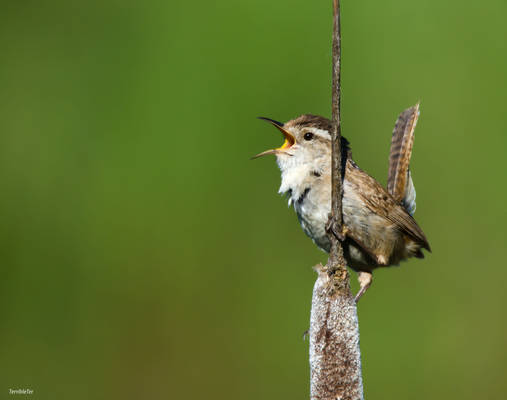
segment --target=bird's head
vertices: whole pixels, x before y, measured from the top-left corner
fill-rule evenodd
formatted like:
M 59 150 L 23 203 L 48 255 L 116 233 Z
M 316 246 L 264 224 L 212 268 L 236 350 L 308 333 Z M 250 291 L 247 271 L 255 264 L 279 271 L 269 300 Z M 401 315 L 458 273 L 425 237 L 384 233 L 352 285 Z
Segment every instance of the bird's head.
M 284 136 L 285 140 L 282 146 L 277 148 L 265 151 L 253 157 L 255 158 L 274 153 L 277 157 L 277 161 L 282 171 L 295 166 L 301 166 L 305 164 L 313 164 L 318 160 L 324 160 L 330 163 L 331 147 L 331 122 L 326 118 L 309 114 L 308 113 L 289 121 L 284 124 L 268 118 L 260 117 L 260 119 L 267 121 L 277 128 Z

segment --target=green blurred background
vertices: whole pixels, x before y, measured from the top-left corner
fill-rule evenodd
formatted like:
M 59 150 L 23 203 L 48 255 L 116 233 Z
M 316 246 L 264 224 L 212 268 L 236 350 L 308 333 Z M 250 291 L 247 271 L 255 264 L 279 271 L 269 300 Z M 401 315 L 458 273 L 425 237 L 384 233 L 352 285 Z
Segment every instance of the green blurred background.
M 9 398 L 8 388 L 31 388 L 39 399 L 304 399 L 309 397 L 308 343 L 300 337 L 308 327 L 312 286 L 316 277 L 310 266 L 327 259 L 302 232 L 293 211 L 277 193 L 280 177 L 273 158 L 249 161 L 249 156 L 282 143 L 278 132 L 254 117 L 261 115 L 284 121 L 306 112 L 330 115 L 331 1 L 186 2 L 182 1 L 27 1 L 2 1 L 0 16 L 0 201 L 2 213 L 0 252 L 0 398 Z M 343 68 L 343 134 L 351 141 L 356 161 L 384 185 L 391 132 L 398 113 L 421 99 L 421 115 L 416 132 L 412 169 L 418 195 L 417 219 L 434 249 L 424 261 L 413 260 L 396 269 L 378 271 L 372 288 L 359 304 L 365 392 L 370 399 L 502 399 L 507 391 L 506 248 L 507 48 L 506 1 L 393 1 L 342 1 Z

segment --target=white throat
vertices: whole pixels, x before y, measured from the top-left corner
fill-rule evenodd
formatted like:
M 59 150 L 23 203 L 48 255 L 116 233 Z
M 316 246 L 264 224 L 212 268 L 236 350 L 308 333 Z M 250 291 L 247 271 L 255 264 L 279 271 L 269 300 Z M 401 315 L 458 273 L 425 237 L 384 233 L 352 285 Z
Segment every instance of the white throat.
M 303 194 L 305 190 L 313 184 L 315 179 L 315 174 L 322 174 L 326 167 L 330 166 L 330 158 L 325 156 L 312 159 L 305 159 L 296 155 L 294 156 L 288 156 L 283 154 L 281 155 L 277 155 L 277 162 L 281 172 L 281 185 L 278 192 L 282 194 L 289 192 L 292 199 L 298 199 Z M 289 203 L 292 201 L 289 198 Z

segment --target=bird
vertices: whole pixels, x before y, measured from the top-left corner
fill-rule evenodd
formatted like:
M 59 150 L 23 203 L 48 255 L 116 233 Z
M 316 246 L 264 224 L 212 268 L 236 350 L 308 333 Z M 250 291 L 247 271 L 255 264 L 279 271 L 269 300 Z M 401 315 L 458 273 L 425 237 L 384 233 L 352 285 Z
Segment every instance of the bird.
M 342 232 L 336 233 L 342 243 L 344 256 L 348 266 L 358 273 L 359 290 L 355 297 L 356 303 L 371 285 L 373 277 L 372 273 L 375 268 L 392 266 L 410 258 L 425 258 L 422 249 L 431 250 L 427 238 L 413 217 L 416 207 L 416 194 L 409 166 L 414 139 L 414 131 L 420 112 L 418 103 L 400 113 L 392 134 L 389 160 L 387 189 L 355 163 L 348 140 L 342 136 L 341 143 L 343 180 L 342 187 L 342 211 L 343 219 Z M 309 114 L 304 114 L 285 123 L 264 117 L 259 118 L 270 123 L 282 133 L 285 139 L 282 146 L 255 155 L 252 159 L 273 154 L 281 171 L 281 182 L 279 193 L 287 196 L 289 205 L 293 206 L 302 229 L 322 251 L 329 253 L 328 223 L 331 211 L 331 140 L 332 122 L 325 117 Z

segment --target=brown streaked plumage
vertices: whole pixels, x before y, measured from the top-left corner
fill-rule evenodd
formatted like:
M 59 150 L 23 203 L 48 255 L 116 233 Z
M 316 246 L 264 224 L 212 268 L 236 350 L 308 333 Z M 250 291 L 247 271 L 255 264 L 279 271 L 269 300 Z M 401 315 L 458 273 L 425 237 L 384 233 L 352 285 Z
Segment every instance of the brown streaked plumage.
M 425 249 L 430 250 L 429 244 L 423 232 L 414 219 L 393 196 L 388 193 L 377 181 L 362 170 L 350 159 L 348 160 L 345 179 L 352 184 L 360 197 L 364 205 L 372 212 L 395 225 L 396 230 L 400 231 L 409 236 L 412 240 Z M 382 254 L 387 260 L 392 254 Z M 374 249 L 373 254 L 379 254 Z

